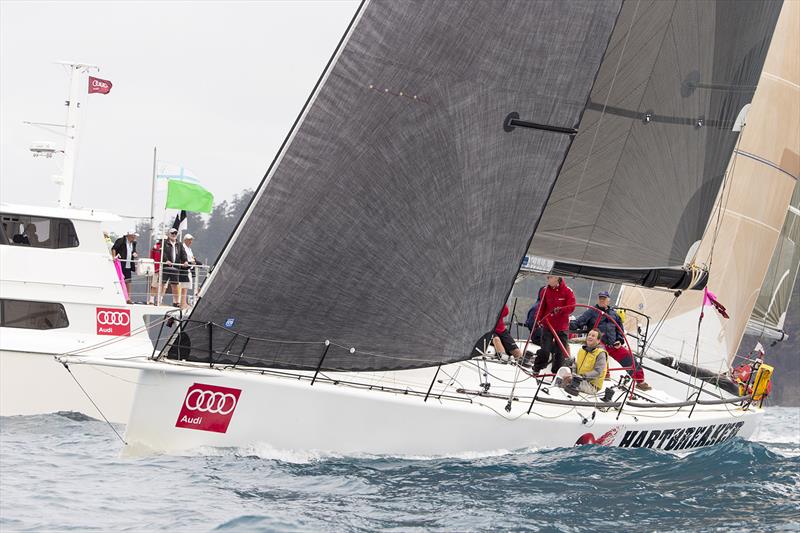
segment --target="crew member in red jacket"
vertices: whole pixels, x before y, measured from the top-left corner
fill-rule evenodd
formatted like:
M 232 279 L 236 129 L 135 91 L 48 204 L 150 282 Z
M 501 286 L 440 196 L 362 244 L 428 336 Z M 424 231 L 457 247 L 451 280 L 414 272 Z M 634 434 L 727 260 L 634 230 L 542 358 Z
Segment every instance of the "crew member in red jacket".
M 575 309 L 576 301 L 573 291 L 568 287 L 561 277 L 555 276 L 548 276 L 546 286 L 537 315 L 537 321 L 543 325 L 543 330 L 541 346 L 537 352 L 533 365 L 533 374 L 538 374 L 547 366 L 548 362 L 552 361 L 551 369 L 554 374 L 563 365 L 565 357 L 569 357 L 568 333 L 570 314 Z M 553 335 L 553 329 L 561 341 L 561 347 Z M 562 351 L 562 346 L 566 353 Z

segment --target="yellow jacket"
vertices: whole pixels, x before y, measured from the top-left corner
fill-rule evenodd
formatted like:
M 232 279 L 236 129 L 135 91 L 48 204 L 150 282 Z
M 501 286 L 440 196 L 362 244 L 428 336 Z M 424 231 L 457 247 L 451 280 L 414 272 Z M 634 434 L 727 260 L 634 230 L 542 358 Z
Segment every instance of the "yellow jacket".
M 607 353 L 600 344 L 591 350 L 585 345 L 578 351 L 574 369 L 576 374 L 589 381 L 598 390 L 602 389 L 607 369 Z

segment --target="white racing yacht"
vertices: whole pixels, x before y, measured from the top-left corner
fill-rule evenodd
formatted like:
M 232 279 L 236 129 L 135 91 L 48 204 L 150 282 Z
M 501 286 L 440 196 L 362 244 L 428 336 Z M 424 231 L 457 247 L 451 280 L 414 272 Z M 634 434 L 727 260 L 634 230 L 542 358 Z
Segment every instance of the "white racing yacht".
M 413 3 L 364 1 L 219 259 L 190 316 L 165 326 L 158 337 L 166 344 L 155 356 L 130 359 L 63 357 L 65 363 L 142 372 L 125 436 L 129 450 L 179 452 L 204 446 L 243 447 L 264 444 L 277 448 L 337 453 L 436 455 L 595 443 L 620 447 L 686 451 L 754 435 L 762 416 L 771 367 L 759 360 L 743 384 L 732 383 L 728 373 L 778 240 L 797 176 L 798 130 L 798 3 L 789 2 L 582 1 Z M 493 329 L 515 283 L 527 270 L 606 281 L 624 286 L 620 303 L 628 308 L 628 342 L 653 389 L 642 391 L 613 362 L 599 394 L 571 395 L 548 374 L 532 375 L 528 369 L 496 358 L 477 341 Z M 730 307 L 730 320 L 708 305 L 710 291 Z M 748 268 L 743 286 L 723 273 Z

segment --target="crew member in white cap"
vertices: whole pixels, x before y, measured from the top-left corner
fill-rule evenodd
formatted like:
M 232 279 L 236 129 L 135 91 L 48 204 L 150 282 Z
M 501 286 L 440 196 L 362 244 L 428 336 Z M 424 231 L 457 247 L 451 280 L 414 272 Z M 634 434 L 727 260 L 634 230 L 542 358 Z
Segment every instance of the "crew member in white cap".
M 132 303 L 131 294 L 131 279 L 133 270 L 135 270 L 135 261 L 138 257 L 136 250 L 137 241 L 136 240 L 139 235 L 133 230 L 129 230 L 124 237 L 117 238 L 113 246 L 111 251 L 113 259 L 119 259 L 128 295 L 127 303 Z
M 200 264 L 195 257 L 191 247 L 192 246 L 194 237 L 188 232 L 183 239 L 183 247 L 185 251 L 187 260 L 189 267 L 181 272 L 181 284 L 182 288 L 181 295 L 181 307 L 185 309 L 189 307 L 188 300 L 188 292 L 193 286 L 193 281 L 192 270 L 194 266 Z
M 188 267 L 188 263 L 184 247 L 177 239 L 178 230 L 175 227 L 168 230 L 168 238 L 164 243 L 162 253 L 163 266 L 162 270 L 164 283 L 172 286 L 173 306 L 180 307 L 181 298 L 180 293 L 180 278 L 183 267 Z

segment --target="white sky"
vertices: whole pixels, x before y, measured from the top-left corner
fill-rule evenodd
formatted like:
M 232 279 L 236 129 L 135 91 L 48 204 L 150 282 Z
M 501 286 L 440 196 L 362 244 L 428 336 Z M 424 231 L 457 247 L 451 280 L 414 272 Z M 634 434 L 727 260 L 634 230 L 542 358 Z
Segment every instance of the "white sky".
M 7 202 L 55 206 L 59 190 L 50 177 L 60 172 L 60 155 L 50 160 L 32 157 L 28 148 L 33 141 L 48 140 L 63 144 L 57 135 L 21 123 L 25 121 L 64 123 L 69 82 L 65 68 L 52 62 L 66 59 L 100 66 L 97 76 L 113 82 L 111 94 L 83 95 L 80 141 L 73 198 L 74 205 L 108 210 L 121 215 L 149 216 L 153 147 L 157 147 L 159 159 L 179 163 L 190 169 L 219 200 L 230 199 L 235 193 L 258 184 L 358 7 L 357 0 L 217 2 L 213 1 L 167 2 L 36 1 L 12 2 L 1 0 L 0 5 L 0 200 Z

